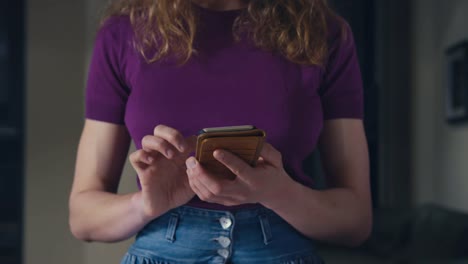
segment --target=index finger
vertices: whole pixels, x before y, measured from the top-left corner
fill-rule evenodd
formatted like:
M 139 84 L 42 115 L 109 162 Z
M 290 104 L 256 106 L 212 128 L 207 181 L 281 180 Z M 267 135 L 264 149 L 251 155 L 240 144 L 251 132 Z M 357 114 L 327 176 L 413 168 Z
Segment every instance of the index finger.
M 181 133 L 177 130 L 171 127 L 163 125 L 157 125 L 154 130 L 154 136 L 160 137 L 162 138 L 171 144 L 177 149 L 181 152 L 185 152 L 188 148 L 187 143 L 185 139 Z
M 221 163 L 225 166 L 240 179 L 245 180 L 247 174 L 248 176 L 251 172 L 252 168 L 250 165 L 240 158 L 232 153 L 228 151 L 220 149 L 218 149 L 214 151 L 213 156 Z

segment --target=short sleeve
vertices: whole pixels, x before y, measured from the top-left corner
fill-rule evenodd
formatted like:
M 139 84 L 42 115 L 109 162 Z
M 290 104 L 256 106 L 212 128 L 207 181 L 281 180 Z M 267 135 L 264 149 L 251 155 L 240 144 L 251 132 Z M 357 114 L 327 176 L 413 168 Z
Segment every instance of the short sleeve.
M 353 34 L 350 27 L 344 20 L 340 20 L 329 27 L 329 54 L 321 84 L 320 93 L 323 110 L 324 119 L 349 118 L 363 119 L 364 115 L 363 96 L 363 87 L 362 80 Z
M 110 18 L 98 31 L 94 45 L 94 49 L 89 68 L 86 91 L 85 110 L 85 117 L 89 119 L 118 124 L 124 124 L 124 119 L 127 100 L 129 94 L 129 90 L 125 83 L 123 75 L 121 70 L 124 56 L 122 33 L 123 22 L 121 18 Z

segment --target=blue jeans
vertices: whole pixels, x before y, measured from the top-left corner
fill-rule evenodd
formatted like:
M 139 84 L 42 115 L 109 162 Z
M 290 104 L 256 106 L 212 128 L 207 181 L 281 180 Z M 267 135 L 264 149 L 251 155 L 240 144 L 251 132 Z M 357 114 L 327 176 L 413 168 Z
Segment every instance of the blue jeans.
M 283 263 L 291 264 L 300 263 L 320 264 L 324 263 L 314 249 L 313 241 L 302 235 L 280 217 L 272 211 L 263 207 L 252 209 L 246 209 L 233 212 L 202 209 L 187 206 L 183 206 L 172 210 L 152 221 L 137 235 L 136 240 L 122 260 L 121 264 L 161 264 L 184 263 Z

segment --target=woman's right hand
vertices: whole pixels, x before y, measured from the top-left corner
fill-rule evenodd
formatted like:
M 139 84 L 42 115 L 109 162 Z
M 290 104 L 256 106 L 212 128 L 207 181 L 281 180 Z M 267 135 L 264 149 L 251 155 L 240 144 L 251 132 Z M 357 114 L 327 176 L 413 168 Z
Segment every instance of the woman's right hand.
M 186 203 L 194 197 L 194 193 L 189 185 L 185 162 L 189 155 L 195 149 L 196 139 L 195 135 L 184 139 L 181 133 L 174 129 L 163 125 L 158 125 L 154 130 L 154 135 L 145 136 L 142 141 L 142 149 L 131 154 L 129 158 L 131 163 L 138 175 L 141 185 L 142 190 L 134 197 L 142 207 L 145 218 L 152 219 L 165 212 L 171 209 L 182 205 Z

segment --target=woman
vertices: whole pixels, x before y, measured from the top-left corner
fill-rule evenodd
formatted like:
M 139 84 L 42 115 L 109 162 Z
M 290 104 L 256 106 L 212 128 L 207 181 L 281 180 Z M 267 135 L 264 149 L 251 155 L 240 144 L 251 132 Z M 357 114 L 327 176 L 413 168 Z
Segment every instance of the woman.
M 361 79 L 352 34 L 348 25 L 330 11 L 324 0 L 265 1 L 219 0 L 123 0 L 113 4 L 106 19 L 98 33 L 88 79 L 86 99 L 86 120 L 79 147 L 73 186 L 70 197 L 70 224 L 73 234 L 81 240 L 110 242 L 126 239 L 138 233 L 136 240 L 121 263 L 323 263 L 312 245 L 315 239 L 354 247 L 365 240 L 370 232 L 371 216 L 367 149 L 363 126 L 363 100 Z M 265 130 L 268 136 L 257 166 L 253 168 L 225 150 L 216 150 L 212 155 L 238 176 L 230 181 L 209 173 L 190 155 L 195 150 L 194 136 L 202 127 L 252 124 Z M 313 190 L 313 181 L 302 171 L 302 162 L 317 146 L 320 150 L 329 188 L 322 191 Z M 130 160 L 137 173 L 140 191 L 124 195 L 116 193 L 131 138 L 139 150 L 130 155 Z

